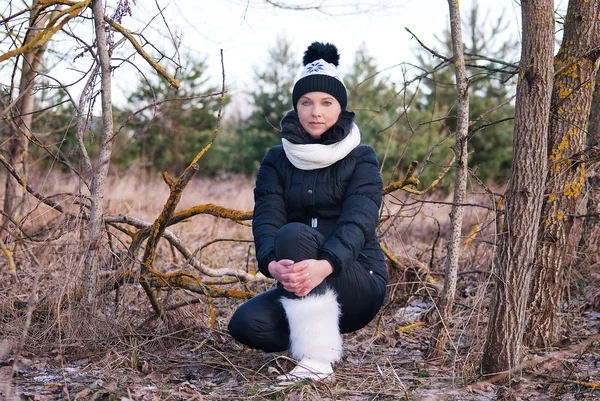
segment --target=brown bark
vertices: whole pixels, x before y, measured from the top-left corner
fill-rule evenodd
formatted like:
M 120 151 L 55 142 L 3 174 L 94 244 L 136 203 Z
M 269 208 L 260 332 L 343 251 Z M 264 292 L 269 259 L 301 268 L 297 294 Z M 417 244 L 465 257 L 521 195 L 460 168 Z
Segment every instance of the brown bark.
M 590 257 L 598 261 L 598 253 L 600 250 L 600 159 L 597 157 L 600 156 L 600 70 L 597 70 L 595 87 L 593 95 L 588 126 L 588 146 L 591 151 L 590 162 L 586 166 L 587 174 L 587 182 L 586 186 L 587 192 L 586 216 L 583 221 L 579 246 L 582 261 Z M 595 263 L 592 259 L 591 263 Z
M 600 53 L 598 46 L 600 38 L 600 1 L 569 1 L 561 47 L 555 59 L 555 75 L 552 95 L 548 136 L 548 171 L 544 201 L 540 223 L 539 242 L 532 285 L 528 319 L 528 328 L 525 340 L 529 346 L 547 348 L 557 343 L 561 332 L 562 320 L 560 315 L 564 291 L 567 281 L 567 268 L 574 255 L 574 244 L 579 244 L 579 239 L 574 237 L 574 217 L 585 193 L 586 169 L 584 150 L 586 146 L 586 129 L 596 77 L 596 62 Z
M 547 131 L 553 76 L 552 62 L 554 38 L 553 0 L 530 0 L 522 3 L 522 45 L 519 80 L 517 90 L 515 117 L 515 132 L 513 144 L 513 170 L 506 196 L 504 228 L 498 250 L 498 270 L 496 278 L 482 363 L 483 373 L 490 374 L 503 372 L 520 365 L 522 358 L 521 349 L 526 320 L 525 315 L 532 274 L 546 172 Z
M 18 91 L 18 96 L 11 113 L 11 134 L 9 150 L 9 163 L 17 172 L 20 176 L 26 179 L 27 175 L 26 171 L 28 143 L 28 138 L 31 134 L 31 127 L 34 108 L 34 84 L 42 58 L 47 47 L 47 41 L 44 45 L 37 47 L 23 55 L 20 81 Z M 20 221 L 26 191 L 24 187 L 14 180 L 11 175 L 7 175 L 5 186 L 4 212 L 14 221 Z M 32 41 L 36 33 L 43 29 L 44 25 L 48 19 L 48 13 L 40 15 L 40 3 L 36 0 L 31 7 L 28 32 L 24 41 L 23 47 Z M 9 219 L 5 219 L 2 223 L 3 227 L 8 227 Z
M 111 90 L 111 78 L 110 55 L 107 45 L 103 9 L 103 2 L 99 0 L 92 0 L 92 9 L 94 16 L 98 63 L 100 64 L 101 74 L 102 131 L 101 146 L 96 168 L 93 174 L 91 188 L 91 200 L 89 230 L 84 262 L 83 281 L 83 301 L 89 305 L 95 303 L 95 298 L 99 267 L 102 259 L 101 250 L 101 242 L 104 231 L 104 211 L 103 204 L 106 178 L 107 178 L 114 141 Z
M 452 43 L 453 50 L 458 101 L 456 139 L 454 149 L 457 163 L 452 210 L 450 216 L 451 221 L 446 260 L 444 284 L 438 307 L 439 315 L 431 339 L 428 353 L 432 356 L 438 357 L 443 354 L 448 334 L 448 328 L 456 291 L 457 277 L 459 260 L 461 233 L 464 214 L 464 203 L 468 173 L 467 154 L 467 142 L 469 118 L 469 102 L 468 85 L 462 39 L 459 3 L 454 0 L 449 0 Z

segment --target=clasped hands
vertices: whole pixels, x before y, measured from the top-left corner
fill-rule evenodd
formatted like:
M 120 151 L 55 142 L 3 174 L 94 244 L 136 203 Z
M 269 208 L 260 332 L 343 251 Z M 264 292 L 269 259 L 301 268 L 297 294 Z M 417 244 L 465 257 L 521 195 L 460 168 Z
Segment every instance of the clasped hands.
M 298 296 L 305 296 L 322 282 L 328 276 L 334 271 L 331 265 L 327 260 L 322 260 L 308 259 L 294 263 L 294 261 L 287 259 L 283 259 L 278 261 L 271 261 L 268 266 L 268 269 L 274 279 L 280 282 L 286 290 L 293 293 Z

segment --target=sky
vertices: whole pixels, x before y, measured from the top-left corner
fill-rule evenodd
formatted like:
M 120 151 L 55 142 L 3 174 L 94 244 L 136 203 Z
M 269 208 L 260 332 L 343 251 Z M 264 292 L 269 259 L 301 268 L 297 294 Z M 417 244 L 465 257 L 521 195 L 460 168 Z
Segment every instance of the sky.
M 244 101 L 240 94 L 252 87 L 255 81 L 255 70 L 265 68 L 269 51 L 281 36 L 291 42 L 299 63 L 305 49 L 312 41 L 331 42 L 337 46 L 341 55 L 340 66 L 342 75 L 350 67 L 359 46 L 363 45 L 376 60 L 380 70 L 389 68 L 389 74 L 400 74 L 401 70 L 397 65 L 414 60 L 414 52 L 419 45 L 407 28 L 429 46 L 436 47 L 435 37 L 449 27 L 448 4 L 446 0 L 224 0 L 182 0 L 160 1 L 138 0 L 132 8 L 132 16 L 123 20 L 123 24 L 147 21 L 154 17 L 153 26 L 161 26 L 160 32 L 155 32 L 149 27 L 145 29 L 145 34 L 162 47 L 169 48 L 171 35 L 180 38 L 183 48 L 206 59 L 213 82 L 220 85 L 221 79 L 220 51 L 223 51 L 227 87 L 234 100 Z M 503 14 L 514 36 L 519 38 L 520 10 L 514 0 L 479 0 L 478 4 L 484 16 L 491 22 Z M 461 0 L 460 4 L 463 20 L 476 0 Z M 280 8 L 270 3 L 309 8 L 321 5 L 321 9 L 301 10 L 289 10 Z M 157 3 L 164 7 L 161 16 L 157 16 Z M 169 23 L 170 34 L 164 28 L 163 18 Z M 118 90 L 124 90 L 122 83 Z
M 448 0 L 128 0 L 132 15 L 123 17 L 122 25 L 133 32 L 141 32 L 152 45 L 168 54 L 173 54 L 173 38 L 180 42 L 182 53 L 189 52 L 206 61 L 208 68 L 206 72 L 212 86 L 220 87 L 222 78 L 220 52 L 223 51 L 227 91 L 233 106 L 243 109 L 249 103 L 247 94 L 256 84 L 255 71 L 267 68 L 268 52 L 283 37 L 291 44 L 296 61 L 300 64 L 304 50 L 312 41 L 331 42 L 338 47 L 340 55 L 340 68 L 342 75 L 350 68 L 359 47 L 364 46 L 375 60 L 380 71 L 384 70 L 387 77 L 401 77 L 403 70 L 401 65 L 415 60 L 415 53 L 419 48 L 415 35 L 429 47 L 436 48 L 435 35 L 440 36 L 449 26 Z M 91 60 L 77 57 L 82 51 L 83 47 L 62 31 L 53 37 L 52 47 L 54 57 L 46 62 L 51 74 L 69 87 L 73 98 L 78 99 L 86 78 L 82 77 L 89 69 Z M 474 3 L 478 3 L 481 16 L 491 23 L 503 15 L 513 38 L 520 38 L 520 9 L 515 0 L 460 0 L 463 23 Z M 120 67 L 113 73 L 113 104 L 122 107 L 126 102 L 126 95 L 134 91 L 140 80 L 140 72 L 146 73 L 151 69 L 140 56 L 136 54 L 131 63 L 112 62 Z M 92 43 L 91 21 L 79 19 L 78 25 L 68 28 Z M 129 43 L 125 43 L 113 56 L 124 58 L 135 52 Z M 9 84 L 11 68 L 0 68 L 0 86 Z M 6 15 L 12 8 L 12 0 L 0 0 L 0 9 Z M 105 0 L 111 14 L 120 0 Z M 282 9 L 278 4 L 296 8 L 300 5 L 304 10 Z M 158 55 L 149 45 L 145 47 L 154 56 Z M 10 44 L 0 42 L 0 52 Z M 169 63 L 163 59 L 160 64 L 169 69 Z

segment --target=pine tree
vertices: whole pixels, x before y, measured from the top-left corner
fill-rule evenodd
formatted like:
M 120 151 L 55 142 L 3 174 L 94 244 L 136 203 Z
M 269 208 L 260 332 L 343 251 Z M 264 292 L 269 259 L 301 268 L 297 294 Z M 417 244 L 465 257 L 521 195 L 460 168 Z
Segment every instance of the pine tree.
M 368 52 L 366 45 L 362 44 L 355 55 L 354 61 L 348 73 L 343 77 L 349 93 L 348 104 L 347 108 L 356 113 L 355 122 L 360 127 L 362 142 L 372 147 L 378 156 L 380 163 L 384 163 L 384 158 L 392 163 L 385 163 L 384 167 L 396 162 L 392 155 L 398 155 L 401 143 L 397 140 L 399 136 L 398 113 L 401 105 L 401 101 L 390 78 L 378 72 L 378 68 L 375 60 Z M 387 159 L 385 155 L 390 155 Z
M 139 89 L 128 98 L 129 109 L 124 111 L 124 115 L 132 114 L 138 110 L 154 103 L 159 104 L 135 115 L 134 119 L 126 125 L 125 134 L 121 136 L 117 147 L 116 162 L 119 167 L 125 168 L 134 163 L 161 171 L 167 171 L 177 174 L 182 171 L 200 150 L 207 144 L 215 129 L 220 103 L 220 96 L 200 97 L 220 90 L 210 85 L 205 73 L 206 67 L 205 61 L 188 56 L 185 63 L 188 67 L 177 77 L 182 86 L 176 91 L 164 80 L 157 77 L 150 85 L 144 80 L 139 83 Z M 215 173 L 220 165 L 209 152 L 206 157 L 202 159 L 199 174 Z M 179 97 L 183 100 L 168 100 Z
M 268 49 L 268 58 L 265 64 L 256 67 L 255 76 L 255 90 L 249 93 L 253 110 L 249 117 L 235 116 L 228 125 L 229 131 L 227 137 L 222 139 L 221 145 L 230 156 L 226 164 L 226 170 L 249 175 L 256 172 L 267 150 L 273 146 L 280 144 L 279 133 L 280 121 L 288 111 L 292 109 L 292 89 L 301 66 L 300 59 L 297 60 L 297 53 L 291 51 L 291 44 L 285 38 L 280 37 L 273 48 Z
M 517 71 L 511 66 L 493 60 L 506 60 L 513 54 L 517 46 L 509 38 L 499 43 L 497 38 L 505 37 L 506 26 L 501 16 L 492 23 L 481 17 L 476 3 L 470 11 L 465 23 L 464 47 L 469 81 L 471 133 L 469 141 L 470 155 L 469 164 L 482 181 L 492 180 L 496 182 L 504 182 L 510 175 L 512 152 L 514 105 L 509 101 L 514 91 L 511 79 Z M 422 82 L 424 86 L 424 95 L 420 96 L 416 105 L 419 115 L 412 114 L 414 126 L 442 118 L 444 122 L 428 125 L 427 132 L 431 137 L 428 143 L 436 143 L 455 130 L 456 122 L 453 117 L 456 106 L 456 96 L 452 70 L 445 68 L 433 74 L 428 75 Z M 436 68 L 429 55 L 417 54 L 418 60 L 417 64 L 425 71 L 432 71 Z M 450 33 L 446 31 L 442 39 L 438 39 L 442 55 L 451 54 Z M 503 104 L 503 106 L 489 113 L 489 111 Z

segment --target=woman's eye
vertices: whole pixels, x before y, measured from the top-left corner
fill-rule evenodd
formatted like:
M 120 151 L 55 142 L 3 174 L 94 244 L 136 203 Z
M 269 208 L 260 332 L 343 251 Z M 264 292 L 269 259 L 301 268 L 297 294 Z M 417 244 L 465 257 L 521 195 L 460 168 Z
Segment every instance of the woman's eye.
M 326 101 L 322 103 L 326 106 L 328 106 L 332 105 L 332 102 L 331 101 Z
M 304 101 L 301 103 L 303 106 L 307 106 L 310 105 L 310 102 L 308 101 Z

